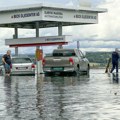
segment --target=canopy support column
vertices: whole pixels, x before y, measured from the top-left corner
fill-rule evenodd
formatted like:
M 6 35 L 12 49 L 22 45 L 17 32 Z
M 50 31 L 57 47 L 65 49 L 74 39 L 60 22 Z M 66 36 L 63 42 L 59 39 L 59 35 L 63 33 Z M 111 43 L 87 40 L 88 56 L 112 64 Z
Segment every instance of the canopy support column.
M 18 37 L 18 27 L 16 25 L 14 29 L 15 34 L 14 35 L 14 39 L 17 39 Z M 18 47 L 15 47 L 15 55 L 18 56 Z
M 62 23 L 58 23 L 58 36 L 62 36 Z M 59 44 L 58 49 L 62 49 L 63 48 L 61 44 L 60 46 Z
M 41 53 L 42 49 L 41 51 L 40 46 L 36 46 L 36 51 L 37 65 L 37 75 L 44 73 L 43 72 L 42 59 L 42 54 L 41 56 L 42 52 Z M 36 37 L 39 37 L 39 22 L 36 22 L 35 26 L 36 24 Z

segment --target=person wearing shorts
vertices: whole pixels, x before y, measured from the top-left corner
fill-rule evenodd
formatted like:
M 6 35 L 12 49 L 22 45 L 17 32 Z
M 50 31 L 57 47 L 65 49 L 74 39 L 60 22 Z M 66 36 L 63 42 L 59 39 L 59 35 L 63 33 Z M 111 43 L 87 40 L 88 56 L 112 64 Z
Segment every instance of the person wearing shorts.
M 9 49 L 5 55 L 3 55 L 2 60 L 5 70 L 5 74 L 9 76 L 10 76 L 11 68 L 11 51 Z

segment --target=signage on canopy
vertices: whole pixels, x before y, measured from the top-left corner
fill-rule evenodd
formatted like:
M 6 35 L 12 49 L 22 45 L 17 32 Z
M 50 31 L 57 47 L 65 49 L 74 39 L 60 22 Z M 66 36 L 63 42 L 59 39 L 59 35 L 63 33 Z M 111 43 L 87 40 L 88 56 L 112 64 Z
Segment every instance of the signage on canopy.
M 61 45 L 66 44 L 71 41 L 71 36 L 50 36 L 46 37 L 39 37 L 35 38 L 37 37 L 29 38 L 25 38 L 11 39 L 6 39 L 5 41 L 5 45 L 9 45 L 11 47 L 23 47 L 36 46 L 40 46 L 55 45 Z
M 65 9 L 61 9 L 47 8 L 38 8 L 34 9 L 30 9 L 22 10 L 12 11 L 4 12 L 4 14 L 0 14 L 0 24 L 4 24 L 17 23 L 25 22 L 38 21 L 52 21 L 63 22 L 84 23 L 98 23 L 98 13 L 94 11 L 95 12 L 91 11 L 74 10 Z

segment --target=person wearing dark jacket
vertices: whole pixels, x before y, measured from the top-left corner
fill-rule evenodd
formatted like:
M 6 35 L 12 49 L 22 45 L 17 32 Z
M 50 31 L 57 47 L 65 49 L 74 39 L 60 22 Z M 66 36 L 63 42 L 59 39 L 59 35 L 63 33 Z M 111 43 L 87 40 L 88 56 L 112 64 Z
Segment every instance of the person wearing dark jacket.
M 9 76 L 11 71 L 10 69 L 11 67 L 11 51 L 9 49 L 5 55 L 3 55 L 2 60 L 5 70 L 5 74 Z
M 118 64 L 119 60 L 118 62 L 119 58 L 118 49 L 116 48 L 114 52 L 112 54 L 112 65 L 111 74 L 116 67 L 116 73 L 118 73 Z

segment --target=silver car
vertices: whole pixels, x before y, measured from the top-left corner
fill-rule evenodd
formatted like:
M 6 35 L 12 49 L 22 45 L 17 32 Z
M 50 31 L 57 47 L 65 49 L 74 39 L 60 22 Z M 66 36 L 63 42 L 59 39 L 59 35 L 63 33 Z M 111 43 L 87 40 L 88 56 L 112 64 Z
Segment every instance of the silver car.
M 32 60 L 27 56 L 16 56 L 12 57 L 12 62 L 11 75 L 34 75 L 35 73 L 35 64 L 33 64 Z M 5 74 L 5 70 L 3 66 L 4 65 L 0 65 L 0 75 L 4 75 Z
M 24 75 L 29 74 L 30 75 L 34 75 L 35 73 L 35 66 L 32 61 L 29 57 L 21 56 L 16 56 L 12 57 L 12 63 L 11 74 L 14 75 L 18 75 L 19 74 Z
M 51 56 L 45 56 L 43 60 L 43 69 L 45 73 L 66 73 L 64 72 L 72 73 L 70 72 L 74 73 L 77 73 L 86 72 L 88 75 L 90 67 L 89 62 L 88 60 L 82 52 L 81 50 L 75 49 L 55 49 L 52 54 Z

